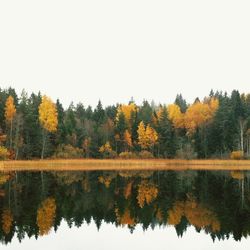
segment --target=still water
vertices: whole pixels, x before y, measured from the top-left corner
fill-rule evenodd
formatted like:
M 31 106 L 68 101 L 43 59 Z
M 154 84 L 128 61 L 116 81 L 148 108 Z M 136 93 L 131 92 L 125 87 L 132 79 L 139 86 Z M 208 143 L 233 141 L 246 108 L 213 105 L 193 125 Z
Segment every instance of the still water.
M 126 249 L 130 248 L 155 250 L 168 249 L 229 249 L 250 249 L 250 172 L 238 171 L 103 171 L 77 172 L 61 171 L 59 172 L 6 172 L 0 174 L 0 229 L 1 249 L 68 249 Z

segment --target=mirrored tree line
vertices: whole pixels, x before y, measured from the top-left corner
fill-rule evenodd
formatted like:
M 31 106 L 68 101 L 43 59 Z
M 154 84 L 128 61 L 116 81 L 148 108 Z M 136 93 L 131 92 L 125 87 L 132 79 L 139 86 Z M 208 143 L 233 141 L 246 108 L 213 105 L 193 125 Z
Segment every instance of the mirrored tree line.
M 3 243 L 11 242 L 15 234 L 21 242 L 26 237 L 40 237 L 48 234 L 53 230 L 57 231 L 64 219 L 70 227 L 74 226 L 79 227 L 94 222 L 98 229 L 105 223 L 111 223 L 117 227 L 127 227 L 132 233 L 140 224 L 144 230 L 151 228 L 160 227 L 164 228 L 170 226 L 175 227 L 177 235 L 182 238 L 189 226 L 194 226 L 197 232 L 204 231 L 214 239 L 224 240 L 231 236 L 236 240 L 241 240 L 242 237 L 248 237 L 250 233 L 250 219 L 249 215 L 250 209 L 250 173 L 238 171 L 227 172 L 219 171 L 215 172 L 207 171 L 162 171 L 158 172 L 144 171 L 121 171 L 65 172 L 18 172 L 0 173 L 0 238 Z

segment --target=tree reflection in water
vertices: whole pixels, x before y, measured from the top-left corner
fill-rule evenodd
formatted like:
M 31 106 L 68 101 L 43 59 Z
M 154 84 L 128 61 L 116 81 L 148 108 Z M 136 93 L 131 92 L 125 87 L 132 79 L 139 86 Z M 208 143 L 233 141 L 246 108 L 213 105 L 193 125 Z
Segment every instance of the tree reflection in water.
M 249 180 L 250 172 L 232 171 L 115 171 L 69 172 L 11 172 L 0 173 L 0 235 L 1 241 L 7 243 L 11 242 L 15 234 L 21 242 L 25 235 L 39 237 L 48 234 L 52 230 L 57 230 L 64 218 L 70 227 L 74 226 L 79 227 L 84 223 L 88 224 L 93 220 L 99 229 L 103 222 L 114 224 L 118 227 L 127 227 L 132 233 L 140 223 L 144 230 L 158 226 L 174 226 L 178 236 L 182 236 L 190 225 L 194 226 L 197 232 L 202 230 L 211 235 L 212 239 L 227 239 L 231 234 L 237 242 L 250 234 L 250 184 Z

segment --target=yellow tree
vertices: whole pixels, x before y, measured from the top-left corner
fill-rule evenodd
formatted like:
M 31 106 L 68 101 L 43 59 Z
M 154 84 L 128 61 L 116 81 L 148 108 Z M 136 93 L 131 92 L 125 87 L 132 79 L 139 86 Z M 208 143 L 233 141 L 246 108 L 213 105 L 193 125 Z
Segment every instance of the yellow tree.
M 56 203 L 54 198 L 47 198 L 47 199 L 43 201 L 37 212 L 37 224 L 39 229 L 39 233 L 41 236 L 46 235 L 48 234 L 52 226 L 53 226 L 56 213 Z
M 5 119 L 8 126 L 9 124 L 10 128 L 10 150 L 12 147 L 12 141 L 13 125 L 13 120 L 16 114 L 16 108 L 14 102 L 14 98 L 11 96 L 9 96 L 6 101 L 5 106 Z
M 146 128 L 143 122 L 144 121 L 141 121 L 138 127 L 137 134 L 138 132 L 138 143 L 141 147 L 143 149 L 151 148 L 152 147 L 157 143 L 158 139 L 158 135 L 156 131 L 149 125 L 148 124 Z
M 136 104 L 132 102 L 133 103 L 131 103 L 127 105 L 120 105 L 117 110 L 117 112 L 116 121 L 119 122 L 119 118 L 121 117 L 120 114 L 123 113 L 125 118 L 126 125 L 130 128 L 131 128 L 131 119 L 132 113 L 137 111 L 137 109 Z
M 136 220 L 131 215 L 131 213 L 128 207 L 126 208 L 125 209 L 125 210 L 123 214 L 122 215 L 117 207 L 115 210 L 116 217 L 117 219 L 117 223 L 123 226 L 135 226 L 136 224 Z
M 8 235 L 10 233 L 13 222 L 13 216 L 10 210 L 8 209 L 4 209 L 2 215 L 2 228 L 5 234 Z
M 104 158 L 114 158 L 116 156 L 116 152 L 114 151 L 113 150 L 111 146 L 109 141 L 106 142 L 106 143 L 99 148 L 99 152 L 102 154 Z
M 41 157 L 43 160 L 44 156 L 45 147 L 46 137 L 46 132 L 49 132 L 53 133 L 57 131 L 58 121 L 58 115 L 56 106 L 50 98 L 46 96 L 42 96 L 42 101 L 39 107 L 39 119 L 40 123 L 43 128 L 43 144 Z
M 198 127 L 205 124 L 206 122 L 210 121 L 213 117 L 215 112 L 217 111 L 219 104 L 218 100 L 214 98 L 210 98 L 212 99 L 207 100 L 203 103 L 199 101 L 196 102 L 187 109 L 185 116 L 185 126 L 189 133 L 192 134 L 195 130 Z
M 181 112 L 181 110 L 179 106 L 175 104 L 172 104 L 167 107 L 167 109 L 169 118 L 172 122 L 174 126 L 176 129 L 181 128 L 185 127 L 184 126 L 184 116 Z
M 149 124 L 146 128 L 146 132 L 145 130 L 147 141 L 148 147 L 152 148 L 157 142 L 158 140 L 158 134 L 155 129 L 153 129 Z
M 128 148 L 132 148 L 133 144 L 132 145 L 132 140 L 130 132 L 127 130 L 125 130 L 124 135 L 124 139 L 125 143 Z
M 141 147 L 142 149 L 146 149 L 148 147 L 147 142 L 146 129 L 143 121 L 141 121 L 138 127 L 137 134 L 138 132 L 138 143 Z
M 146 181 L 142 181 L 138 186 L 138 191 L 137 198 L 138 204 L 142 209 L 146 203 L 148 205 L 157 198 L 158 194 L 158 188 L 152 183 L 150 183 Z

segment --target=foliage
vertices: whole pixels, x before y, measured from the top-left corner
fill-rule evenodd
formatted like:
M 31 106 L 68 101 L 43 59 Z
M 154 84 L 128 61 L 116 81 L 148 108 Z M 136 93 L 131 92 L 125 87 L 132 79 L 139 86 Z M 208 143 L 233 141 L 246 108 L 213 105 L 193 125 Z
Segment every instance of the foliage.
M 185 145 L 181 148 L 182 149 L 177 150 L 176 154 L 176 158 L 179 159 L 185 159 L 189 160 L 198 158 L 197 157 L 197 154 L 194 150 L 193 146 L 191 144 L 187 144 Z
M 244 152 L 242 151 L 233 151 L 230 156 L 231 159 L 235 160 L 239 160 L 244 158 Z
M 158 140 L 158 135 L 155 129 L 154 129 L 149 125 L 145 126 L 143 122 L 144 121 L 141 121 L 138 127 L 138 131 L 137 129 L 138 135 L 138 143 L 141 147 L 142 149 L 146 149 L 150 148 L 156 144 Z
M 198 233 L 202 230 L 214 240 L 226 240 L 230 234 L 236 242 L 249 236 L 250 222 L 249 216 L 250 208 L 250 188 L 248 184 L 250 176 L 247 171 L 161 171 L 139 171 L 57 171 L 31 172 L 19 171 L 17 179 L 15 172 L 7 174 L 7 181 L 2 181 L 0 187 L 1 203 L 0 212 L 1 216 L 0 225 L 0 237 L 2 244 L 7 244 L 17 238 L 22 241 L 27 237 L 38 237 L 49 233 L 52 228 L 57 231 L 63 221 L 67 222 L 69 227 L 80 227 L 86 223 L 94 222 L 98 230 L 105 223 L 113 224 L 117 227 L 128 227 L 132 234 L 136 226 L 140 225 L 145 231 L 159 226 L 163 227 L 174 226 L 178 236 L 182 237 L 191 225 Z M 44 199 L 48 193 L 50 197 Z
M 29 96 L 24 90 L 19 97 L 13 88 L 0 89 L 0 145 L 6 147 L 11 154 L 11 158 L 20 159 L 49 158 L 56 154 L 60 145 L 70 145 L 74 148 L 83 148 L 85 158 L 112 158 L 123 152 L 128 151 L 138 155 L 142 150 L 148 150 L 157 158 L 210 158 L 214 157 L 221 158 L 230 157 L 230 151 L 243 151 L 245 159 L 250 157 L 250 93 L 242 94 L 234 89 L 231 94 L 211 91 L 209 95 L 202 100 L 196 98 L 195 102 L 188 104 L 181 94 L 177 95 L 174 103 L 157 105 L 144 100 L 142 104 L 138 105 L 132 100 L 127 104 L 120 104 L 104 107 L 100 100 L 95 108 L 90 106 L 85 107 L 83 103 L 72 104 L 64 108 L 59 99 L 54 104 L 51 99 L 45 95 L 33 93 Z M 112 147 L 112 151 L 102 153 L 98 150 L 108 141 Z
M 63 144 L 58 146 L 54 155 L 53 154 L 53 158 L 62 159 L 71 159 L 82 158 L 83 156 L 83 150 L 82 150 L 79 148 L 74 147 L 71 145 L 65 145 Z
M 12 122 L 14 117 L 16 114 L 16 108 L 14 102 L 14 98 L 11 96 L 9 96 L 6 101 L 5 108 L 5 118 L 7 123 L 11 123 Z
M 116 156 L 116 152 L 112 150 L 112 148 L 109 141 L 107 141 L 104 145 L 100 147 L 99 152 L 102 154 L 103 158 L 115 158 Z
M 128 124 L 130 128 L 131 126 L 131 116 L 133 112 L 136 112 L 137 108 L 135 104 L 133 103 L 131 103 L 127 105 L 120 105 L 117 110 L 117 120 L 118 122 L 120 118 L 120 114 L 123 113 L 125 117 L 125 122 L 126 120 L 127 126 Z
M 39 120 L 41 124 L 44 129 L 50 132 L 56 132 L 58 124 L 58 116 L 56 106 L 49 97 L 45 96 L 43 96 L 42 99 L 42 101 L 39 107 Z
M 158 188 L 153 184 L 146 181 L 143 181 L 139 184 L 138 189 L 137 200 L 140 207 L 143 208 L 145 204 L 149 205 L 152 201 L 156 199 L 158 195 Z
M 184 116 L 181 112 L 181 108 L 177 105 L 176 104 L 173 104 L 169 105 L 167 109 L 169 116 L 169 118 L 172 122 L 175 128 L 183 128 L 184 126 Z
M 2 215 L 2 228 L 5 234 L 8 235 L 10 233 L 13 222 L 13 216 L 10 210 L 8 209 L 4 209 Z
M 190 134 L 194 133 L 195 129 L 211 120 L 213 117 L 219 106 L 219 102 L 216 98 L 212 98 L 208 100 L 203 102 L 197 101 L 192 105 L 188 108 L 185 114 L 185 126 L 188 131 Z
M 129 131 L 127 130 L 125 130 L 124 135 L 124 140 L 128 148 L 131 148 L 133 146 L 132 141 L 131 135 Z
M 140 152 L 139 151 L 138 157 L 142 159 L 153 159 L 154 157 L 152 153 L 148 151 L 144 150 Z
M 139 157 L 135 154 L 136 153 L 125 151 L 127 152 L 122 152 L 119 154 L 119 158 L 124 159 L 135 159 Z
M 10 154 L 10 153 L 6 147 L 2 146 L 0 146 L 0 160 L 5 160 L 9 158 Z
M 46 198 L 48 199 L 44 200 L 38 209 L 37 214 L 37 224 L 39 229 L 39 233 L 41 236 L 46 235 L 48 234 L 54 223 L 56 212 L 56 203 L 54 198 Z

